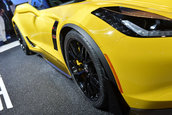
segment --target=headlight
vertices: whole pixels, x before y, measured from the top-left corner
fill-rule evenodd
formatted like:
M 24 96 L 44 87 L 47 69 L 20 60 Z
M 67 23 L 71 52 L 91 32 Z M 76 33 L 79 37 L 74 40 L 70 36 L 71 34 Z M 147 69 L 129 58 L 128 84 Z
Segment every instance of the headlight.
M 168 18 L 155 14 L 143 11 L 128 8 L 120 7 L 107 7 L 103 8 L 99 8 L 91 13 L 100 18 L 112 26 L 119 31 L 129 36 L 136 37 L 168 37 L 172 36 L 172 20 Z

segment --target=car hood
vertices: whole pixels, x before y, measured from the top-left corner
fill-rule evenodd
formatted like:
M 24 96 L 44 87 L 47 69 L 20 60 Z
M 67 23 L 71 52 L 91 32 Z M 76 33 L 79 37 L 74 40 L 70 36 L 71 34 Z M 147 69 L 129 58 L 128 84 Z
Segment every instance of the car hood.
M 172 0 L 86 0 L 88 1 L 97 2 L 98 4 L 102 4 L 102 3 L 106 4 L 110 3 L 114 4 L 112 3 L 124 5 L 135 6 L 140 7 L 147 8 L 155 10 L 167 12 L 171 12 L 172 14 Z

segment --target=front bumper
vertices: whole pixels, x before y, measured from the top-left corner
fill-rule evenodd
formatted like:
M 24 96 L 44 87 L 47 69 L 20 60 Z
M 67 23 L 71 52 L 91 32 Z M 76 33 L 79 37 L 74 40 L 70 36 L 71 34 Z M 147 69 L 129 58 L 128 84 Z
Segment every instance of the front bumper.
M 172 108 L 172 37 L 158 38 L 139 38 L 131 37 L 127 36 L 116 30 L 105 22 L 100 19 L 96 18 L 92 15 L 87 18 L 82 27 L 94 40 L 97 44 L 103 53 L 107 55 L 111 62 L 115 70 L 119 80 L 121 86 L 123 91 L 122 95 L 128 104 L 131 108 L 144 109 L 153 109 Z M 86 22 L 90 19 L 89 23 Z
M 105 54 L 107 54 L 111 61 L 116 72 L 123 91 L 124 93 L 122 94 L 125 99 L 129 105 L 131 107 L 135 108 L 148 109 L 171 108 L 172 108 L 172 38 L 134 38 L 126 36 L 120 37 L 118 41 L 117 42 L 117 38 L 111 39 L 110 44 L 106 45 L 103 46 L 103 50 Z

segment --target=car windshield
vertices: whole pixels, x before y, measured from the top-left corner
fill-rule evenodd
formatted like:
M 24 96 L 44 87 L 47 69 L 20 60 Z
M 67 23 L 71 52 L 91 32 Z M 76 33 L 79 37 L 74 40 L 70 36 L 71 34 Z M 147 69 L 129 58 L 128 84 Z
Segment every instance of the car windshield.
M 84 0 L 47 0 L 48 4 L 52 7 L 57 6 L 64 4 L 72 3 L 76 2 L 80 2 Z

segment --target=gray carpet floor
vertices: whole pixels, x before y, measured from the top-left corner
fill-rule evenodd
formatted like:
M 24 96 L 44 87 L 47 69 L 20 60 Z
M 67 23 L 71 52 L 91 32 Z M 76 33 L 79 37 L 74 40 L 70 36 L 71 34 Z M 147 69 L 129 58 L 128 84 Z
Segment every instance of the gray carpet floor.
M 109 113 L 96 109 L 88 102 L 86 100 L 84 96 L 83 96 L 78 88 L 72 80 L 67 78 L 50 66 L 45 60 L 40 57 L 36 55 L 30 56 L 26 56 L 19 47 L 16 47 L 0 54 L 0 73 L 3 79 L 5 84 L 11 100 L 14 107 L 11 109 L 6 108 L 3 102 L 4 110 L 0 111 L 0 115 L 107 115 L 111 113 Z

